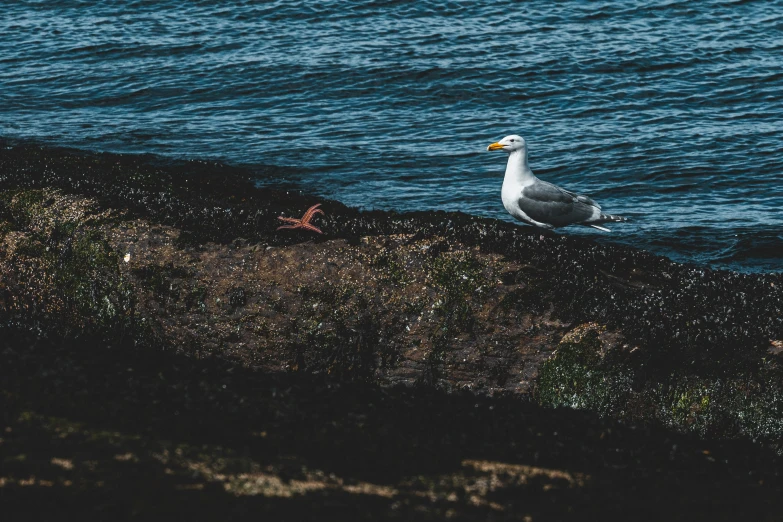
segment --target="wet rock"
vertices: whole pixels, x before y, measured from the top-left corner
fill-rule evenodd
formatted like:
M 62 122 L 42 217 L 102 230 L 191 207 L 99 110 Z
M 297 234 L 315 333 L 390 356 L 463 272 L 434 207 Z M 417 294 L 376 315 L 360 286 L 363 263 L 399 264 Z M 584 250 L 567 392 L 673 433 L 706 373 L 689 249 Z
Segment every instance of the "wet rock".
M 747 436 L 773 444 L 783 431 L 774 419 L 781 412 L 781 373 L 773 342 L 783 338 L 783 276 L 776 274 L 742 274 L 674 263 L 643 251 L 555 234 L 545 234 L 512 224 L 455 213 L 362 212 L 331 201 L 255 187 L 248 172 L 199 162 L 165 164 L 136 157 L 91 153 L 4 142 L 0 154 L 0 257 L 4 275 L 0 313 L 3 324 L 56 335 L 76 335 L 82 329 L 98 332 L 104 343 L 147 344 L 199 358 L 216 356 L 250 368 L 328 376 L 336 381 L 407 385 L 531 397 L 546 405 L 584 408 L 625 419 L 649 421 L 708 436 Z M 278 230 L 278 216 L 297 216 L 317 201 L 326 213 L 315 218 L 324 235 L 298 230 Z M 594 332 L 577 339 L 574 328 Z

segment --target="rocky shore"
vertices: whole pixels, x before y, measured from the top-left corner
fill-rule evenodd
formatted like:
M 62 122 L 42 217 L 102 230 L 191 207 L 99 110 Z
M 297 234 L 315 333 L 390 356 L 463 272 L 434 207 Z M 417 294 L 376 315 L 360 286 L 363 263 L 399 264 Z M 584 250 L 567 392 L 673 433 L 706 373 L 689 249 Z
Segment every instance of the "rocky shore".
M 279 519 L 515 520 L 629 518 L 649 520 L 779 516 L 783 425 L 783 275 L 742 274 L 674 263 L 645 252 L 454 213 L 360 212 L 333 201 L 255 187 L 248 172 L 218 164 L 92 153 L 0 141 L 0 422 L 0 505 L 33 520 L 46 518 L 61 509 L 93 519 L 161 519 L 177 512 L 199 519 L 272 517 Z M 297 217 L 318 202 L 325 213 L 312 220 L 323 232 L 280 229 L 278 216 Z

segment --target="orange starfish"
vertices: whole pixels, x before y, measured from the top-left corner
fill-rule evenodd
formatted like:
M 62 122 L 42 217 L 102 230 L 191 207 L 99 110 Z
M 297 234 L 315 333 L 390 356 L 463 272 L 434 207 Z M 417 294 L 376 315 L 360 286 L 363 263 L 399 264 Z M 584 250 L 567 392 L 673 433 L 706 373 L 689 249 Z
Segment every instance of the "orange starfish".
M 291 225 L 284 225 L 277 228 L 277 230 L 284 229 L 293 229 L 302 228 L 316 232 L 320 234 L 323 234 L 322 230 L 309 223 L 316 213 L 325 214 L 320 208 L 321 204 L 316 204 L 307 210 L 301 219 L 279 216 L 278 219 L 287 223 L 291 223 Z

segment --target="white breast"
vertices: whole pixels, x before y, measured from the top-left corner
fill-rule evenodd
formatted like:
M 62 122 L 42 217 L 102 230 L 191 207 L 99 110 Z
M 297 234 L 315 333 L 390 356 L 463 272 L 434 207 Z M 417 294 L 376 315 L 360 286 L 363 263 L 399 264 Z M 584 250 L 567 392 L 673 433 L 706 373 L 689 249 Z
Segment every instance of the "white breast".
M 501 198 L 505 209 L 515 218 L 528 223 L 539 225 L 539 223 L 529 217 L 519 206 L 519 201 L 521 197 L 521 190 L 530 183 L 523 184 L 513 181 L 504 180 L 504 181 L 501 191 Z

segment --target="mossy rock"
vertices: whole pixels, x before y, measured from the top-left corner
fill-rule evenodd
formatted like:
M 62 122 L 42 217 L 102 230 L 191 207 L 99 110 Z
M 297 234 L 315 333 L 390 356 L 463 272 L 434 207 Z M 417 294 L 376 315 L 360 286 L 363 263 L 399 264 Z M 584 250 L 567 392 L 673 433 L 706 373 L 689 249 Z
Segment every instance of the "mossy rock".
M 633 374 L 626 365 L 609 365 L 603 353 L 598 329 L 589 328 L 577 335 L 566 335 L 559 345 L 555 354 L 541 366 L 535 392 L 535 398 L 542 405 L 552 407 L 568 407 L 578 409 L 589 409 L 603 413 L 618 412 L 627 401 Z
M 0 193 L 0 218 L 7 220 L 14 230 L 18 230 L 26 228 L 30 223 L 35 215 L 39 212 L 46 198 L 43 190 L 32 190 L 18 189 L 5 191 Z
M 683 375 L 676 376 L 668 383 L 655 386 L 645 393 L 648 401 L 657 403 L 659 419 L 667 426 L 703 437 L 734 437 L 745 436 L 780 448 L 780 442 L 783 438 L 783 381 L 779 371 L 769 370 L 730 379 L 709 379 Z
M 0 193 L 0 205 L 6 227 L 21 233 L 7 261 L 19 270 L 19 280 L 15 282 L 8 278 L 8 283 L 24 296 L 18 306 L 32 323 L 44 317 L 53 334 L 59 335 L 66 331 L 83 335 L 95 334 L 112 337 L 117 332 L 122 336 L 133 322 L 135 300 L 133 288 L 119 272 L 119 257 L 106 240 L 101 232 L 94 228 L 95 223 L 85 208 L 71 202 L 56 191 L 46 190 L 14 190 Z M 27 273 L 34 273 L 35 277 L 25 280 Z M 6 312 L 15 313 L 13 307 Z
M 663 381 L 658 381 L 643 372 L 645 359 L 641 357 L 633 359 L 603 352 L 598 329 L 590 329 L 577 335 L 566 335 L 559 345 L 555 354 L 541 366 L 534 397 L 543 406 L 593 410 L 601 414 L 636 422 L 660 424 L 680 432 L 693 434 L 703 438 L 749 438 L 780 450 L 783 437 L 783 375 L 778 367 L 770 362 L 762 370 L 752 373 L 733 374 L 722 377 L 698 377 L 683 371 L 673 372 Z

